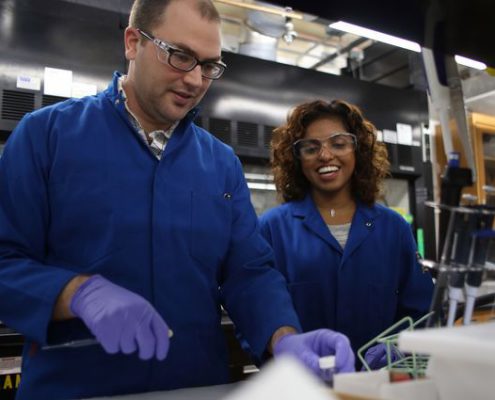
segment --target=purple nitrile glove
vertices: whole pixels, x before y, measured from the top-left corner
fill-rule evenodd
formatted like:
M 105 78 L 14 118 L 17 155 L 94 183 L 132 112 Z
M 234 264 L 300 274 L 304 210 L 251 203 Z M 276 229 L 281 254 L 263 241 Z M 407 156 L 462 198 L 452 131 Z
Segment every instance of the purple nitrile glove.
M 142 297 L 124 288 L 114 284 L 99 275 L 94 275 L 84 282 L 77 290 L 71 300 L 70 308 L 73 314 L 81 318 L 100 343 L 107 353 L 113 354 L 119 352 L 130 354 L 139 349 L 139 358 L 146 360 L 151 359 L 154 355 L 159 360 L 165 359 L 169 348 L 169 328 L 162 318 L 148 301 Z
M 335 355 L 335 365 L 336 373 L 345 372 L 355 372 L 354 360 L 354 354 L 350 345 L 349 339 L 343 334 L 327 329 L 320 329 L 301 334 L 288 334 L 280 338 L 275 344 L 273 350 L 274 357 L 284 354 L 292 354 L 305 364 L 307 367 L 317 375 L 323 378 L 322 371 L 319 366 L 319 358 L 324 356 Z
M 369 348 L 366 352 L 364 358 L 371 370 L 375 370 L 383 368 L 387 365 L 387 348 L 384 343 L 380 343 L 376 345 Z M 390 354 L 391 362 L 397 361 L 401 358 L 403 358 L 402 354 L 399 351 L 395 346 L 391 345 Z M 366 370 L 364 365 L 361 370 Z

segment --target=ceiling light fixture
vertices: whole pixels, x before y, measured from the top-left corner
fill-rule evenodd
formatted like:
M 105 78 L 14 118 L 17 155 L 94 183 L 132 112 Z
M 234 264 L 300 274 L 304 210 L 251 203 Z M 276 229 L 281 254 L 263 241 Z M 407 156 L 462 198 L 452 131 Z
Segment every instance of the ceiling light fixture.
M 471 59 L 462 56 L 456 55 L 455 57 L 455 61 L 459 64 L 472 68 L 480 70 L 484 70 L 488 67 L 485 63 Z
M 330 28 L 339 30 L 350 33 L 370 39 L 397 46 L 411 51 L 420 52 L 421 48 L 419 44 L 414 42 L 403 39 L 366 28 L 356 25 L 348 23 L 342 21 L 338 21 L 329 25 Z
M 289 17 L 285 17 L 285 21 L 284 28 L 285 26 L 285 31 L 282 37 L 284 41 L 288 44 L 292 43 L 294 40 L 298 35 L 298 34 L 295 30 L 294 25 L 291 18 Z
M 329 24 L 329 28 L 335 29 L 367 38 L 399 47 L 416 52 L 421 52 L 421 47 L 418 43 L 400 38 L 377 31 L 341 21 L 335 23 Z M 484 63 L 461 56 L 456 55 L 455 58 L 456 62 L 461 65 L 480 70 L 484 70 L 488 67 Z

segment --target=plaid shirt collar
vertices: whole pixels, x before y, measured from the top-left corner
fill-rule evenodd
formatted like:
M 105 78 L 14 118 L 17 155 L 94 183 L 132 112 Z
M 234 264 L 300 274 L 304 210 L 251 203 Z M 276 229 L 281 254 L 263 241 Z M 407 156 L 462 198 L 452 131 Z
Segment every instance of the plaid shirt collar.
M 123 86 L 123 82 L 125 78 L 125 74 L 118 78 L 118 91 L 120 95 L 124 100 L 125 107 L 127 111 L 129 119 L 131 123 L 150 150 L 159 160 L 160 160 L 167 144 L 179 122 L 174 123 L 168 130 L 156 130 L 151 132 L 147 135 L 143 128 L 136 117 L 129 108 L 126 94 Z

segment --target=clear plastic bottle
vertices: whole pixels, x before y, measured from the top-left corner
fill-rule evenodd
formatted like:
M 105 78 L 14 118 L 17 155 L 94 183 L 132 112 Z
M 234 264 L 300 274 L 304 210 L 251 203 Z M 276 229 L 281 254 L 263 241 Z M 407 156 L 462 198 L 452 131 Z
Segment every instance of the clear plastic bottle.
M 332 386 L 333 386 L 333 378 L 335 371 L 335 358 L 334 354 L 329 356 L 321 357 L 319 359 L 319 366 L 321 371 L 321 375 L 327 385 Z

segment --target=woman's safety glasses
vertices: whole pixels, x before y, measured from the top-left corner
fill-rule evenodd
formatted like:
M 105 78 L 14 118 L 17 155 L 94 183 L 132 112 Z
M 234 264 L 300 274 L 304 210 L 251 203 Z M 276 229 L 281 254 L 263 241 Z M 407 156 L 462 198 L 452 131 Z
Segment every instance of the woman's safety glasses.
M 323 147 L 325 147 L 335 156 L 344 156 L 352 152 L 356 149 L 357 143 L 356 135 L 349 133 L 335 133 L 324 139 L 298 139 L 293 145 L 293 151 L 295 156 L 300 159 L 306 161 L 312 161 L 319 157 L 322 151 Z

